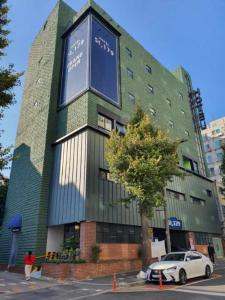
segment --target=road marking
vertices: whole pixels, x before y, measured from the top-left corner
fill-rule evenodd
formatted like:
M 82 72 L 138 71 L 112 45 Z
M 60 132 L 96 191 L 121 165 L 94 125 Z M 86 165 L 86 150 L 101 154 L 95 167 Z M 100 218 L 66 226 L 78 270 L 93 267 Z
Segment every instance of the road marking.
M 223 270 L 225 269 L 225 267 L 220 267 L 222 268 L 217 268 L 213 269 L 216 271 Z
M 26 285 L 30 284 L 27 282 L 20 282 L 20 284 Z
M 74 283 L 88 285 L 93 285 L 93 286 L 97 285 L 108 286 L 112 286 L 112 284 L 100 283 L 91 283 L 93 282 L 89 283 L 91 282 L 76 281 L 71 281 Z
M 84 291 L 88 291 L 90 289 L 86 288 L 84 288 L 80 290 Z
M 74 298 L 66 299 L 69 300 L 75 300 L 87 298 L 93 297 L 103 294 L 110 292 L 112 291 L 110 290 L 106 290 L 104 291 L 103 291 L 92 294 L 81 296 L 79 296 Z
M 1 287 L 5 287 L 7 285 L 5 284 L 0 284 Z
M 189 290 L 184 290 L 177 288 L 179 289 L 175 289 L 172 291 L 187 293 L 196 294 L 207 295 L 214 296 L 225 297 L 225 293 L 208 292 L 201 291 Z
M 96 292 L 98 292 L 102 291 L 102 289 L 97 289 Z
M 8 285 L 13 286 L 17 285 L 17 283 L 8 283 Z
M 217 277 L 207 278 L 209 279 L 204 279 L 188 283 L 183 286 L 184 287 L 193 285 L 207 281 L 213 280 L 218 278 L 219 277 L 223 277 L 220 275 L 215 276 Z M 180 289 L 179 288 L 179 287 L 175 287 L 174 290 Z

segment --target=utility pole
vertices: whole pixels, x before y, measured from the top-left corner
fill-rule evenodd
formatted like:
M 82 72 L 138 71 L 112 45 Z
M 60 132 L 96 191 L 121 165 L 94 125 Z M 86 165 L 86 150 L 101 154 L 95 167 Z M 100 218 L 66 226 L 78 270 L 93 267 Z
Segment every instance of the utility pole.
M 168 253 L 171 252 L 171 246 L 170 231 L 169 225 L 168 214 L 167 201 L 165 201 L 164 209 L 165 225 L 166 238 L 167 250 Z

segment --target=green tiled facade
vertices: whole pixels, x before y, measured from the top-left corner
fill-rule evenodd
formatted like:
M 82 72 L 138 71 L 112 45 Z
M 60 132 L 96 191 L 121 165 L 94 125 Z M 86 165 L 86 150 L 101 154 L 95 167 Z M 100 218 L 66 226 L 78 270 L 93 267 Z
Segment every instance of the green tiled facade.
M 99 131 L 97 121 L 99 108 L 115 115 L 124 122 L 128 120 L 134 110 L 134 104 L 128 101 L 128 92 L 135 96 L 135 102 L 141 104 L 144 109 L 149 112 L 153 108 L 157 114 L 154 118 L 157 125 L 167 129 L 172 138 L 187 139 L 182 145 L 180 150 L 181 164 L 183 155 L 194 159 L 199 165 L 200 175 L 190 174 L 183 180 L 175 178 L 168 188 L 186 195 L 186 201 L 180 202 L 175 199 L 168 199 L 169 216 L 175 216 L 183 221 L 183 230 L 208 233 L 216 235 L 220 234 L 220 225 L 218 221 L 213 183 L 203 176 L 205 171 L 201 161 L 196 143 L 196 138 L 185 77 L 186 71 L 180 68 L 171 73 L 153 57 L 136 41 L 116 23 L 98 6 L 92 1 L 88 2 L 81 12 L 77 13 L 63 2 L 59 1 L 38 34 L 33 43 L 30 54 L 19 124 L 17 134 L 15 154 L 16 158 L 12 166 L 3 230 L 0 234 L 0 262 L 6 262 L 9 256 L 11 231 L 7 229 L 8 220 L 16 213 L 21 213 L 23 218 L 23 226 L 19 241 L 18 256 L 20 261 L 24 251 L 31 248 L 38 256 L 46 252 L 47 226 L 65 224 L 65 222 L 53 221 L 54 216 L 48 219 L 52 205 L 53 190 L 55 186 L 59 186 L 60 195 L 64 194 L 64 198 L 58 196 L 56 214 L 62 214 L 66 205 L 72 205 L 73 197 L 66 199 L 65 194 L 75 189 L 83 198 L 85 210 L 79 218 L 70 219 L 70 222 L 90 221 L 135 225 L 140 225 L 140 219 L 135 205 L 127 209 L 119 205 L 112 207 L 111 202 L 115 201 L 124 193 L 123 189 L 108 181 L 102 181 L 99 177 L 99 168 L 107 168 L 104 159 L 104 146 L 106 135 Z M 63 41 L 62 35 L 90 6 L 121 34 L 119 38 L 120 107 L 117 107 L 91 91 L 87 91 L 64 107 L 58 107 L 60 90 Z M 68 152 L 73 137 L 78 146 L 73 149 L 78 152 L 84 149 L 82 155 L 77 152 L 77 163 L 82 158 L 85 162 L 80 170 L 86 174 L 81 186 L 81 182 L 79 178 L 75 180 L 67 162 L 62 173 L 54 158 L 55 152 L 72 157 Z M 163 228 L 164 222 L 161 214 L 157 211 L 152 222 L 152 227 Z M 205 207 L 196 206 L 192 203 L 190 196 L 204 199 L 206 203 Z M 133 72 L 133 80 L 127 76 L 127 67 Z M 153 87 L 155 93 L 148 93 L 147 84 Z M 151 67 L 152 73 L 146 73 L 145 68 L 147 64 Z M 126 47 L 132 51 L 132 57 L 127 56 Z M 206 190 L 212 190 L 212 197 L 207 197 Z M 53 173 L 56 169 L 63 174 L 57 176 Z M 173 128 L 168 125 L 172 120 Z

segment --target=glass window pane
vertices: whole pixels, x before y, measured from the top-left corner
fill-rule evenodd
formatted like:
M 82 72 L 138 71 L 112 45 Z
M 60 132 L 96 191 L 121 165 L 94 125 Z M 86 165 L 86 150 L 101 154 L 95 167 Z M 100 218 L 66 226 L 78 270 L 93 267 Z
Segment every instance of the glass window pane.
M 109 119 L 105 118 L 105 129 L 109 131 L 112 131 L 112 121 Z
M 104 117 L 102 115 L 98 114 L 98 126 L 104 128 Z
M 145 68 L 146 72 L 150 74 L 152 73 L 152 70 L 150 66 L 148 65 L 146 65 Z
M 128 48 L 126 46 L 126 50 L 127 56 L 131 58 L 132 56 L 132 51 Z
M 135 96 L 129 93 L 128 94 L 128 101 L 132 103 L 135 103 Z
M 148 84 L 147 86 L 149 93 L 153 94 L 154 92 L 154 90 L 152 86 Z

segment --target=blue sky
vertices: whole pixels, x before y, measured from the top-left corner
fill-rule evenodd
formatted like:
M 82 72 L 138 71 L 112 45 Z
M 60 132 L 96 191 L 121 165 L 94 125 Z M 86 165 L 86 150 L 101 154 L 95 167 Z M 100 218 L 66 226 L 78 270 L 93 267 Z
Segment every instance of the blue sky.
M 95 0 L 99 5 L 111 15 L 113 19 L 138 41 L 158 60 L 171 71 L 181 65 L 191 74 L 194 88 L 200 87 L 202 95 L 207 122 L 225 116 L 225 21 L 225 0 L 112 0 Z M 32 41 L 57 1 L 53 0 L 8 0 L 10 7 L 9 17 L 11 21 L 9 28 L 11 32 L 9 37 L 12 42 L 7 51 L 7 56 L 0 62 L 4 65 L 13 62 L 17 71 L 25 71 L 27 66 L 29 51 Z M 4 146 L 14 144 L 19 115 L 24 81 L 23 76 L 21 87 L 15 89 L 17 103 L 5 113 L 5 118 L 1 121 L 0 128 L 5 131 L 2 137 L 2 142 Z M 85 4 L 85 0 L 65 0 L 65 2 L 77 11 Z

